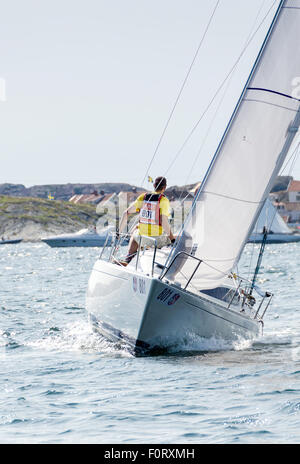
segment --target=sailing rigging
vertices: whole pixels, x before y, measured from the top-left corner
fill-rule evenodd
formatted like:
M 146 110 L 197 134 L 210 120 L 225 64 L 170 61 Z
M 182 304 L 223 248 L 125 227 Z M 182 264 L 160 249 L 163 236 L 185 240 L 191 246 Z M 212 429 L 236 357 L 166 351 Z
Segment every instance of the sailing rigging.
M 100 258 L 96 261 L 89 280 L 87 296 L 87 309 L 94 326 L 108 338 L 127 340 L 136 349 L 150 349 L 156 346 L 165 346 L 177 339 L 193 336 L 233 339 L 240 336 L 250 338 L 258 335 L 266 310 L 269 306 L 272 296 L 269 292 L 258 291 L 262 299 L 257 305 L 252 293 L 256 288 L 255 281 L 246 281 L 236 276 L 234 270 L 299 128 L 300 122 L 300 107 L 298 98 L 292 98 L 292 82 L 299 73 L 300 63 L 293 47 L 300 42 L 300 0 L 281 0 L 273 20 L 249 77 L 203 181 L 196 195 L 187 218 L 175 243 L 171 248 L 158 250 L 154 239 L 152 248 L 139 248 L 137 254 L 127 267 L 116 265 L 118 247 L 104 248 Z M 218 233 L 221 224 L 222 234 Z

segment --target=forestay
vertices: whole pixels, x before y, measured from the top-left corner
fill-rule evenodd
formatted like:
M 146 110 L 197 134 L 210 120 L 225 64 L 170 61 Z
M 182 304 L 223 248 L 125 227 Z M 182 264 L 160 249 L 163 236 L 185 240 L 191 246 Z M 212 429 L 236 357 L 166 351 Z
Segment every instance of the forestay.
M 194 277 L 197 281 L 198 287 L 204 289 L 217 287 L 235 266 L 257 220 L 261 210 L 298 129 L 300 120 L 299 103 L 299 95 L 295 95 L 295 83 L 299 85 L 300 67 L 300 59 L 298 51 L 300 40 L 300 0 L 287 0 L 281 2 L 244 90 L 194 202 L 181 235 L 168 263 L 182 250 L 187 251 L 203 261 Z M 166 276 L 172 279 L 180 275 L 189 276 L 198 262 L 188 257 L 186 261 L 182 257 L 173 264 Z

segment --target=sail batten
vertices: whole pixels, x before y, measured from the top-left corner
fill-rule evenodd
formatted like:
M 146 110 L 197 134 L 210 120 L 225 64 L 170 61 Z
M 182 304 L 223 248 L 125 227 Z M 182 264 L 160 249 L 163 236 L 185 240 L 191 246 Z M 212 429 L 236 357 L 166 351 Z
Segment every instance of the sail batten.
M 300 0 L 282 0 L 242 94 L 218 147 L 211 164 L 198 192 L 172 256 L 184 249 L 205 262 L 214 262 L 214 270 L 205 266 L 200 266 L 195 277 L 202 288 L 213 288 L 219 286 L 238 261 L 250 235 L 297 132 L 300 124 L 299 98 L 295 94 L 293 85 L 296 76 L 300 76 L 300 59 L 294 49 L 300 42 Z M 195 264 L 192 259 L 182 260 L 180 264 L 182 274 L 188 275 Z M 172 268 L 168 276 L 172 279 Z
M 203 193 L 210 195 L 215 195 L 220 197 L 227 198 L 231 200 L 239 201 L 244 203 L 248 203 L 255 204 L 263 203 L 263 201 L 254 201 L 246 199 L 234 197 L 232 196 L 223 195 L 223 194 L 216 192 L 210 192 L 206 190 L 203 190 Z

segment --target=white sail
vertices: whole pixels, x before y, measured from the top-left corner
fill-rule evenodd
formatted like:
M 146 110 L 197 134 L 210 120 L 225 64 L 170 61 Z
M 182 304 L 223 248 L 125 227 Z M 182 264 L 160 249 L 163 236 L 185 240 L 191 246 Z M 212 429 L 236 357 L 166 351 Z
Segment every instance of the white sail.
M 253 230 L 253 234 L 262 234 L 265 226 L 269 232 L 279 234 L 291 234 L 292 232 L 278 212 L 277 210 L 269 199 L 267 199 L 262 209 L 259 217 Z
M 184 227 L 183 232 L 168 262 L 168 265 L 178 252 L 186 250 L 203 261 L 194 277 L 198 282 L 198 288 L 214 288 L 221 284 L 237 263 L 277 175 L 298 129 L 300 120 L 299 97 L 293 98 L 295 91 L 294 85 L 300 75 L 300 59 L 298 49 L 300 41 L 300 0 L 286 0 L 281 2 L 247 83 L 195 200 Z M 170 269 L 168 275 L 172 279 L 180 266 L 181 275 L 188 276 L 197 265 L 197 261 L 191 258 L 184 261 L 183 256 Z

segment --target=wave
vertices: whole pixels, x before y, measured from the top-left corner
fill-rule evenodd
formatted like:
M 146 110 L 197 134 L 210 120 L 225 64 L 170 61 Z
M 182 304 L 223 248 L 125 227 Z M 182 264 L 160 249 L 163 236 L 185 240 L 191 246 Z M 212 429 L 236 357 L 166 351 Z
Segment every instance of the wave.
M 94 353 L 104 355 L 110 354 L 122 356 L 130 356 L 130 351 L 125 347 L 121 347 L 107 340 L 99 334 L 94 332 L 90 324 L 84 321 L 77 321 L 69 324 L 65 328 L 52 327 L 47 330 L 43 338 L 33 341 L 27 343 L 28 346 L 49 351 L 74 352 Z

